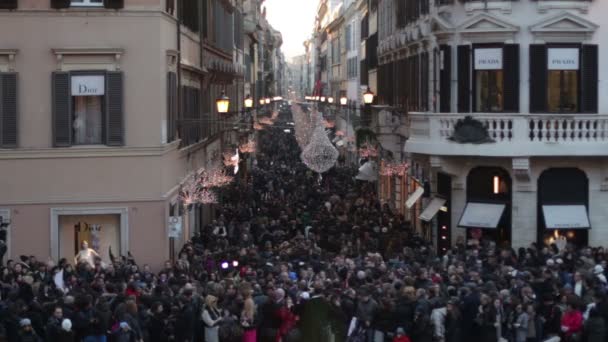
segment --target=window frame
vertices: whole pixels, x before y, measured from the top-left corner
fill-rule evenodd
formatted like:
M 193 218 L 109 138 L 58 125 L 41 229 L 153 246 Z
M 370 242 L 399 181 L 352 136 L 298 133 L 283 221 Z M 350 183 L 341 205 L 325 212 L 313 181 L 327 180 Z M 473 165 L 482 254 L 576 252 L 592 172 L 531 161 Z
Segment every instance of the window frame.
M 70 7 L 91 7 L 95 8 L 99 7 L 103 8 L 104 4 L 103 0 L 100 0 L 100 2 L 91 2 L 96 0 L 80 0 L 82 1 L 76 0 L 70 0 Z
M 470 78 L 471 82 L 470 93 L 470 102 L 471 100 L 470 108 L 472 113 L 505 113 L 505 103 L 504 99 L 505 95 L 505 44 L 501 43 L 485 43 L 481 44 L 471 44 L 470 61 Z M 478 105 L 477 96 L 478 91 L 477 87 L 479 82 L 477 80 L 478 71 L 483 72 L 498 71 L 498 70 L 502 71 L 502 109 L 497 111 L 487 110 L 484 109 L 479 111 L 477 109 Z M 478 70 L 475 67 L 475 53 L 477 49 L 493 49 L 500 48 L 502 51 L 502 69 Z
M 546 91 L 545 107 L 547 113 L 556 114 L 583 114 L 582 103 L 582 58 L 583 44 L 575 43 L 548 43 L 546 46 L 546 50 L 547 60 L 545 72 L 546 87 L 545 91 Z M 560 76 L 560 100 L 561 98 L 561 94 L 565 93 L 563 88 L 565 76 L 564 71 L 576 71 L 577 76 L 576 79 L 577 84 L 576 95 L 576 110 L 572 111 L 564 110 L 562 104 L 560 103 L 558 111 L 551 111 L 550 108 L 549 75 L 551 71 L 559 72 Z M 548 63 L 549 49 L 566 49 L 568 48 L 573 49 L 578 49 L 579 66 L 577 70 L 550 70 Z
M 108 146 L 107 131 L 107 125 L 106 123 L 108 114 L 107 97 L 108 83 L 107 70 L 75 70 L 69 72 L 70 96 L 72 134 L 71 137 L 71 146 Z M 101 130 L 101 143 L 90 144 L 82 143 L 75 143 L 73 123 L 75 116 L 75 96 L 71 94 L 72 76 L 104 76 L 104 94 L 101 100 Z

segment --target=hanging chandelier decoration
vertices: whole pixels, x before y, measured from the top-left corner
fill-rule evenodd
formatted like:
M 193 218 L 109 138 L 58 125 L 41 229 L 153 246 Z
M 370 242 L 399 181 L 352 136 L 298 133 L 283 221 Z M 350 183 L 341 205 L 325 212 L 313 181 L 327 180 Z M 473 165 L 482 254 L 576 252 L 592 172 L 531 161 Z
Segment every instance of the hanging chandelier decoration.
M 371 143 L 366 143 L 362 145 L 362 146 L 359 150 L 359 154 L 361 158 L 374 158 L 378 156 L 378 149 L 370 144 Z
M 300 105 L 293 104 L 292 107 L 292 111 L 294 123 L 295 136 L 299 146 L 303 151 L 309 143 L 311 138 L 314 127 L 313 124 L 316 120 L 316 112 L 307 113 L 302 109 Z
M 382 163 L 379 173 L 383 176 L 403 176 L 407 173 L 409 166 L 407 163 L 394 163 L 384 162 L 386 163 Z
M 333 145 L 326 134 L 324 126 L 319 122 L 313 133 L 309 144 L 306 146 L 301 154 L 301 159 L 308 168 L 320 174 L 326 172 L 334 166 L 339 156 L 339 152 Z

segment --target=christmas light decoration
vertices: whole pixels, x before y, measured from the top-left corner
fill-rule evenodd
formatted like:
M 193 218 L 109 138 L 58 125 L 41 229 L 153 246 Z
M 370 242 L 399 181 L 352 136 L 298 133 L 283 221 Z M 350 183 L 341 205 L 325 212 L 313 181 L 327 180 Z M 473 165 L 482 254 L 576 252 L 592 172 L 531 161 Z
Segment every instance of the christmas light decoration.
M 330 120 L 325 120 L 324 118 L 323 123 L 325 127 L 330 129 L 335 127 L 335 122 L 334 122 Z
M 273 125 L 274 123 L 272 119 L 268 117 L 263 117 L 258 120 L 260 124 L 266 125 L 269 126 Z
M 259 131 L 264 129 L 264 125 L 263 127 L 260 123 L 256 122 L 253 125 L 254 130 L 255 130 Z
M 335 134 L 337 137 L 341 137 L 345 136 L 345 132 L 341 130 L 339 130 L 335 132 Z
M 404 176 L 407 172 L 409 165 L 406 163 L 382 163 L 380 171 L 380 174 L 384 176 Z
M 339 156 L 339 153 L 329 139 L 322 124 L 318 124 L 315 128 L 309 143 L 303 151 L 301 155 L 301 159 L 308 168 L 318 173 L 324 173 L 334 166 Z

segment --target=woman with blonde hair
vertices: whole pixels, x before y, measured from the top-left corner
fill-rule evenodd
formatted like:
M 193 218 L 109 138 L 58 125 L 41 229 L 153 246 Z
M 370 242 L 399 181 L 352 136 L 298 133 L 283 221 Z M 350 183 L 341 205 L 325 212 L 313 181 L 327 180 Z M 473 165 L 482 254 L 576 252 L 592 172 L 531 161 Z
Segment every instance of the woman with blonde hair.
M 242 342 L 257 342 L 256 312 L 256 307 L 255 303 L 253 299 L 253 289 L 249 283 L 244 283 L 241 287 L 241 293 L 244 300 L 243 309 L 241 313 L 241 325 L 244 331 Z
M 212 295 L 208 295 L 205 299 L 205 306 L 202 315 L 202 319 L 205 326 L 204 328 L 205 338 L 205 342 L 219 342 L 219 324 L 222 320 L 221 313 L 217 306 L 218 298 Z

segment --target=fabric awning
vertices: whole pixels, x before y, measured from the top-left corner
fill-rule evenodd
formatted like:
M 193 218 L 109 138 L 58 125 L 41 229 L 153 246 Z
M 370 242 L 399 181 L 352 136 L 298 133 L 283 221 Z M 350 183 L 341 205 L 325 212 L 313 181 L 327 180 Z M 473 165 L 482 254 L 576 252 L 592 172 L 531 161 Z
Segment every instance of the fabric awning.
M 459 223 L 459 227 L 470 228 L 483 228 L 496 229 L 506 208 L 506 204 L 484 203 L 468 202 L 465 208 Z
M 359 168 L 359 172 L 355 178 L 358 180 L 360 180 L 372 182 L 377 181 L 378 177 L 378 173 L 377 168 L 375 163 L 371 161 L 365 163 Z
M 406 201 L 406 207 L 409 209 L 414 206 L 414 205 L 420 198 L 424 193 L 424 188 L 422 187 L 417 187 L 415 191 L 410 195 Z
M 543 205 L 542 208 L 546 229 L 588 229 L 591 227 L 586 206 L 584 205 Z
M 432 220 L 441 208 L 445 205 L 446 201 L 446 200 L 442 198 L 434 197 L 429 204 L 423 211 L 419 217 L 420 219 L 428 222 Z

